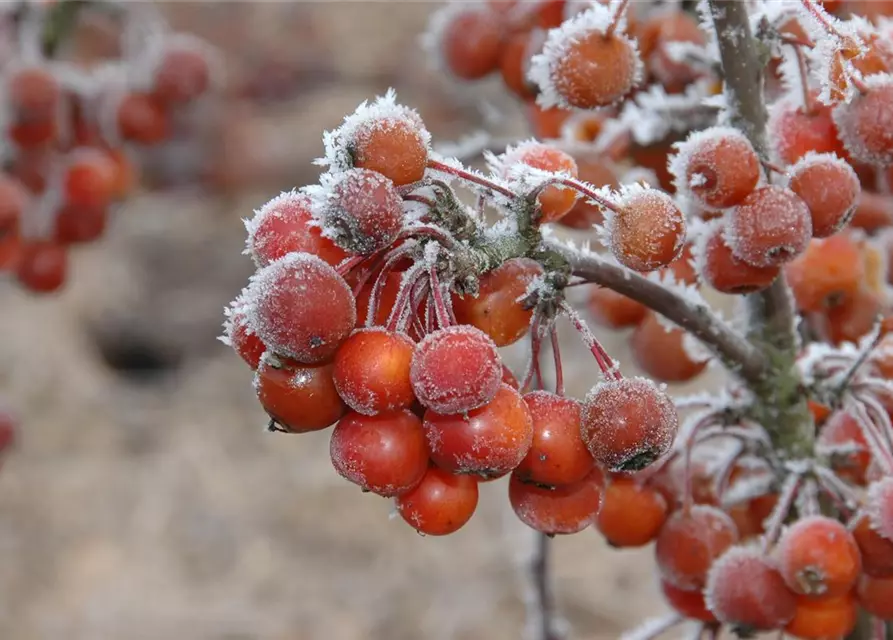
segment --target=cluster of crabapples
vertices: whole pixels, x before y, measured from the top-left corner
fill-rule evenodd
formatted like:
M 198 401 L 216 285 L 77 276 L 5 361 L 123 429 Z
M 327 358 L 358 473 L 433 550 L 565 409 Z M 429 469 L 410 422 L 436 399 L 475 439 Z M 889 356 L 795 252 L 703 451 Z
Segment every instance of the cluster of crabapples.
M 185 34 L 157 33 L 137 51 L 129 51 L 119 59 L 85 67 L 57 55 L 50 59 L 34 53 L 5 63 L 0 81 L 0 116 L 4 145 L 3 169 L 0 175 L 0 272 L 9 272 L 27 290 L 38 293 L 56 292 L 66 281 L 70 247 L 96 241 L 104 234 L 110 213 L 136 186 L 138 170 L 135 157 L 139 150 L 171 139 L 173 120 L 212 90 L 214 71 L 211 54 L 203 42 Z M 34 11 L 53 9 L 34 7 Z
M 261 207 L 249 223 L 248 252 L 259 267 L 248 286 L 227 310 L 226 340 L 254 370 L 256 392 L 274 430 L 298 433 L 333 427 L 330 458 L 337 472 L 366 491 L 395 499 L 399 514 L 422 534 L 452 534 L 468 521 L 477 507 L 478 483 L 510 475 L 509 498 L 521 521 L 550 535 L 576 533 L 596 521 L 606 471 L 639 470 L 667 452 L 675 436 L 679 417 L 667 394 L 647 379 L 624 379 L 581 321 L 556 295 L 561 276 L 525 254 L 492 262 L 486 257 L 510 240 L 514 232 L 485 227 L 477 212 L 460 202 L 445 180 L 457 177 L 512 206 L 524 207 L 540 224 L 558 218 L 574 206 L 575 192 L 550 185 L 518 197 L 509 188 L 513 181 L 494 176 L 491 180 L 429 150 L 429 135 L 417 113 L 395 103 L 391 93 L 347 117 L 342 127 L 326 136 L 328 170 L 317 185 L 283 194 Z M 521 383 L 502 362 L 498 348 L 517 342 L 534 328 L 536 343 L 559 309 L 572 316 L 607 376 L 582 402 L 564 396 L 561 382 L 555 393 L 542 389 L 527 392 L 533 377 L 541 378 L 538 364 Z M 564 171 L 568 157 L 557 149 L 533 143 L 508 150 L 502 159 L 506 172 L 519 165 Z M 642 188 L 631 195 L 630 215 L 639 217 L 637 199 L 651 194 Z M 681 235 L 681 226 L 667 233 Z

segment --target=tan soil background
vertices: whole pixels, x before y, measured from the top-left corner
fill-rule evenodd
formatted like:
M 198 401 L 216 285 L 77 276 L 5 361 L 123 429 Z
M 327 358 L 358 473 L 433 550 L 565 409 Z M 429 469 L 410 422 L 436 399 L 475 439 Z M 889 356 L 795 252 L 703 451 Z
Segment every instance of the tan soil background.
M 246 281 L 252 265 L 241 253 L 244 235 L 240 219 L 281 189 L 312 181 L 318 170 L 309 164 L 321 151 L 321 134 L 362 101 L 395 86 L 402 100 L 417 107 L 438 139 L 449 140 L 486 124 L 480 98 L 492 99 L 508 113 L 500 131 L 523 133 L 520 111 L 493 83 L 460 87 L 427 67 L 417 42 L 433 3 L 168 4 L 163 7 L 173 25 L 209 37 L 223 49 L 231 82 L 279 91 L 290 81 L 293 95 L 287 102 L 265 107 L 232 101 L 216 106 L 197 138 L 152 157 L 152 178 L 158 183 L 199 168 L 228 189 L 173 189 L 137 196 L 121 209 L 103 242 L 76 252 L 69 289 L 57 297 L 35 299 L 0 281 L 0 395 L 24 420 L 18 448 L 4 461 L 0 481 L 0 636 L 6 640 L 478 640 L 520 639 L 524 622 L 522 564 L 533 538 L 509 511 L 504 481 L 487 485 L 474 520 L 458 534 L 442 539 L 422 537 L 390 514 L 390 502 L 364 494 L 336 476 L 329 464 L 327 433 L 291 437 L 263 433 L 264 415 L 253 397 L 250 372 L 218 341 L 223 307 Z M 651 551 L 612 551 L 593 530 L 555 541 L 557 595 L 576 639 L 614 638 L 644 617 L 665 611 L 651 569 Z M 570 330 L 563 330 L 571 393 L 581 395 L 596 379 L 595 366 Z M 628 364 L 623 336 L 605 335 L 609 348 Z M 152 374 L 132 371 L 140 363 L 161 367 Z M 524 358 L 517 349 L 509 357 L 517 367 Z

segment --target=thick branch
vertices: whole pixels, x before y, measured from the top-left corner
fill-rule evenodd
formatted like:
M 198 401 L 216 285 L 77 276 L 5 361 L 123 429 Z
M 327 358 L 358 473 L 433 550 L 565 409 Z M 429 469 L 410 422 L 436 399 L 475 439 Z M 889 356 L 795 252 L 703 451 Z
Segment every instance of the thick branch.
M 556 243 L 547 245 L 568 260 L 575 275 L 620 293 L 663 315 L 711 347 L 728 367 L 752 384 L 761 384 L 767 370 L 768 362 L 760 351 L 718 317 L 708 306 L 694 304 L 663 285 L 590 254 L 581 254 Z
M 755 416 L 769 432 L 775 445 L 782 453 L 794 458 L 811 454 L 814 429 L 801 383 L 795 367 L 797 340 L 793 300 L 783 274 L 764 292 L 747 295 L 750 320 L 748 338 L 763 350 L 770 363 L 770 373 L 761 384 L 751 385 L 758 399 L 755 408 Z M 759 42 L 753 38 L 750 27 L 747 3 L 740 0 L 708 0 L 718 40 L 725 84 L 725 92 L 732 120 L 748 137 L 762 158 L 767 160 L 766 131 L 767 114 L 764 99 L 763 74 L 766 58 Z

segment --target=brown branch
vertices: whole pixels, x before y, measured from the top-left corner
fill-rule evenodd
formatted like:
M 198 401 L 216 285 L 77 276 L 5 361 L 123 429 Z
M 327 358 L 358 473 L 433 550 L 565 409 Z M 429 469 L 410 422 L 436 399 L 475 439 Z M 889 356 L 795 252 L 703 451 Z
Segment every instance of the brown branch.
M 752 384 L 762 384 L 769 363 L 762 353 L 743 336 L 736 332 L 705 304 L 699 305 L 687 300 L 670 288 L 592 254 L 583 254 L 557 243 L 547 243 L 550 249 L 562 255 L 571 265 L 573 274 L 622 294 L 659 313 L 695 336 L 714 351 L 728 368 Z

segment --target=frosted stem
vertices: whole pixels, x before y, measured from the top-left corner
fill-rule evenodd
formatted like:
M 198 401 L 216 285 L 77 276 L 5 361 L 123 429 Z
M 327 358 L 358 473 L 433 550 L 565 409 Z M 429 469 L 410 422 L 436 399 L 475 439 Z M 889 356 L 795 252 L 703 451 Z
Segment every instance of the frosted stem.
M 529 569 L 529 576 L 532 586 L 531 600 L 528 604 L 527 616 L 528 620 L 528 636 L 530 640 L 564 640 L 562 636 L 558 631 L 555 619 L 556 613 L 552 584 L 551 567 L 550 539 L 546 534 L 538 533 L 536 547 Z

